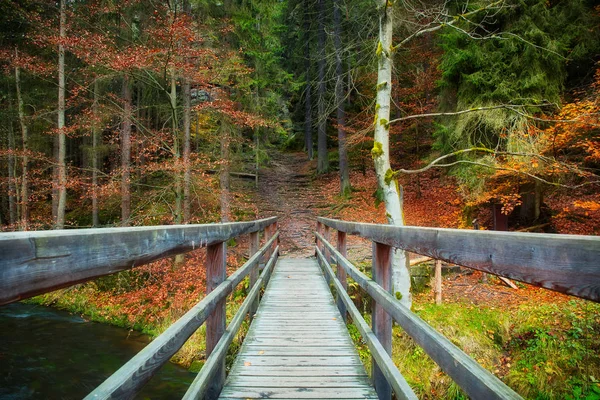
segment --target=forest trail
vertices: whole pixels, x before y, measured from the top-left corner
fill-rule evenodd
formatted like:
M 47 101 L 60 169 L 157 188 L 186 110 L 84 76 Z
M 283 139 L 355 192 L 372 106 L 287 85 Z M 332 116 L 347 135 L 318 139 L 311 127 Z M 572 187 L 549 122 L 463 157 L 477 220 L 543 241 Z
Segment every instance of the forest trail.
M 282 254 L 288 257 L 309 257 L 314 255 L 314 239 L 313 232 L 315 228 L 318 205 L 324 202 L 324 196 L 313 183 L 314 162 L 307 159 L 306 154 L 301 152 L 287 153 L 275 151 L 270 154 L 270 165 L 259 172 L 258 205 L 260 217 L 278 216 Z

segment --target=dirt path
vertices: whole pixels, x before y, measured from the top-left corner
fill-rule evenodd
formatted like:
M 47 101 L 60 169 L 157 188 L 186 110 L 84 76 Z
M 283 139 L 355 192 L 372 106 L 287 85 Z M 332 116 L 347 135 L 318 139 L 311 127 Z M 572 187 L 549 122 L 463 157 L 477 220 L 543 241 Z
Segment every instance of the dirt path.
M 260 217 L 278 216 L 280 233 L 282 255 L 290 257 L 308 257 L 314 254 L 313 246 L 314 240 L 313 232 L 316 225 L 317 205 L 323 202 L 323 197 L 312 183 L 313 177 L 311 163 L 307 158 L 305 153 L 286 153 L 272 152 L 270 166 L 261 170 L 259 175 L 258 208 Z

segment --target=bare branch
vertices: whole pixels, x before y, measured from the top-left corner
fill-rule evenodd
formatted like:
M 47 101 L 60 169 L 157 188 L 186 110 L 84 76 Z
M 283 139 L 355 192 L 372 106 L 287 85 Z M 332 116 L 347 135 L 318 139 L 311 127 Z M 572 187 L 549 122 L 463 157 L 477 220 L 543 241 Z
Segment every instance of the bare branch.
M 535 107 L 556 106 L 551 103 L 541 103 L 543 104 L 517 105 L 510 105 L 504 104 L 492 106 L 487 106 L 471 108 L 470 109 L 453 112 L 440 112 L 436 113 L 416 114 L 398 118 L 392 120 L 388 123 L 391 123 L 399 122 L 412 119 L 433 117 L 446 116 L 455 116 L 473 112 L 484 111 L 499 109 L 508 109 L 512 111 L 516 112 L 524 116 L 529 116 L 526 114 L 521 112 L 516 109 L 518 107 Z M 542 119 L 540 120 L 547 121 Z
M 537 175 L 521 170 L 504 166 L 497 166 L 475 161 L 465 160 L 458 160 L 450 163 L 440 164 L 443 160 L 462 154 L 474 152 L 479 152 L 496 155 L 504 155 L 537 158 L 545 162 L 550 163 L 555 162 L 555 160 L 538 154 L 530 153 L 503 152 L 481 147 L 473 147 L 456 151 L 439 157 L 431 162 L 423 168 L 413 170 L 405 169 L 394 170 L 391 177 L 395 178 L 401 174 L 415 174 L 424 172 L 432 168 L 445 168 L 454 166 L 460 164 L 466 164 L 484 167 L 495 170 L 500 170 L 507 171 L 526 176 L 546 184 L 559 187 L 574 189 L 594 184 L 600 184 L 600 181 L 590 181 L 577 185 L 567 185 L 556 182 L 549 181 Z M 578 169 L 568 168 L 573 172 L 583 173 Z

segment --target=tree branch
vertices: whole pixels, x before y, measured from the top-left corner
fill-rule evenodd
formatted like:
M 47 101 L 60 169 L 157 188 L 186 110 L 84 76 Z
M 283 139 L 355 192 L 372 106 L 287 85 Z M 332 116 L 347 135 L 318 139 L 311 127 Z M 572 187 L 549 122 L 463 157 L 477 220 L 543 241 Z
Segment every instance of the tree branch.
M 394 178 L 401 174 L 415 174 L 424 172 L 432 168 L 445 168 L 454 166 L 460 164 L 464 164 L 475 165 L 485 167 L 490 169 L 507 171 L 527 176 L 531 178 L 546 184 L 559 187 L 574 189 L 593 184 L 600 184 L 600 181 L 593 181 L 587 182 L 577 185 L 567 185 L 556 182 L 549 181 L 537 175 L 525 171 L 503 166 L 495 166 L 481 162 L 466 160 L 458 160 L 450 163 L 442 164 L 438 164 L 442 161 L 451 157 L 466 153 L 479 152 L 496 155 L 505 155 L 525 157 L 533 157 L 549 163 L 556 161 L 538 154 L 528 153 L 504 152 L 494 150 L 483 147 L 473 147 L 456 151 L 437 158 L 424 167 L 417 170 L 401 169 L 393 171 L 392 176 Z M 568 168 L 573 172 L 582 173 L 579 169 Z

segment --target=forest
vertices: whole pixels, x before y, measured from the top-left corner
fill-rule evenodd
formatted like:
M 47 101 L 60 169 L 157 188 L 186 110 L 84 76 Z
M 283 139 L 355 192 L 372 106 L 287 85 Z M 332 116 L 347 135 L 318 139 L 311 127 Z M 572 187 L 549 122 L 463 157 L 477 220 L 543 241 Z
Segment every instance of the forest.
M 315 216 L 398 225 L 589 235 L 600 234 L 600 7 L 594 0 L 400 0 L 148 0 L 0 0 L 0 231 L 15 231 L 215 223 L 279 215 L 284 251 L 298 255 L 312 244 Z M 444 305 L 433 304 L 428 280 L 422 289 L 411 278 L 394 277 L 401 300 L 436 328 L 448 330 L 447 321 L 464 327 L 471 340 L 453 330 L 442 332 L 525 398 L 600 399 L 600 309 L 593 303 L 523 285 L 509 292 L 498 279 L 477 273 L 458 275 L 445 285 Z M 33 299 L 84 315 L 93 320 L 119 325 L 157 335 L 205 293 L 205 279 L 196 267 L 205 255 L 196 254 L 169 259 Z M 421 398 L 465 398 L 461 391 L 395 326 L 394 358 Z M 173 359 L 192 370 L 203 362 L 196 351 L 204 345 L 200 336 Z M 230 270 L 242 265 L 245 247 L 230 243 L 234 255 L 227 260 Z M 411 255 L 394 255 L 395 265 L 410 266 Z M 359 289 L 352 296 L 359 307 L 368 308 Z M 369 269 L 361 251 L 353 255 Z M 474 288 L 470 295 L 460 291 L 463 284 Z

